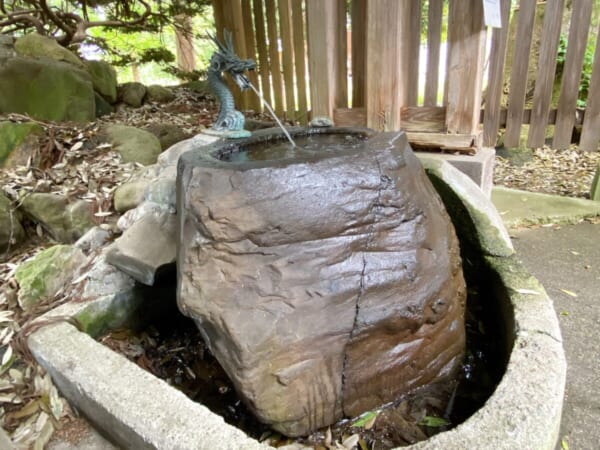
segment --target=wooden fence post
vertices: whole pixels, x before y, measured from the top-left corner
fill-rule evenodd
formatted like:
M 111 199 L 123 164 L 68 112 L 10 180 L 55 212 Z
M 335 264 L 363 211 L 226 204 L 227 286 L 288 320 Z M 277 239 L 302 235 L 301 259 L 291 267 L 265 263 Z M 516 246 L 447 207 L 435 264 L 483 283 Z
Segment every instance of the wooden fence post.
M 597 151 L 600 138 L 600 95 L 594 93 L 600 92 L 600 28 L 597 34 L 597 38 L 589 90 L 589 94 L 587 102 L 580 144 L 580 148 L 587 151 Z
M 407 99 L 408 94 L 406 86 L 409 81 L 407 64 L 410 47 L 411 14 L 412 9 L 411 2 L 392 0 L 367 0 L 366 29 L 365 72 L 365 94 L 366 122 L 367 126 L 381 131 L 398 130 L 401 126 L 401 109 L 408 104 Z
M 476 134 L 478 127 L 481 107 L 482 85 L 486 32 L 483 21 L 483 8 L 481 0 L 450 0 L 449 5 L 448 30 L 448 57 L 446 87 L 447 106 L 446 125 L 448 133 L 469 134 Z
M 338 54 L 342 45 L 345 49 L 345 38 L 343 44 L 339 40 L 338 23 L 340 18 L 339 9 L 341 3 L 336 0 L 311 0 L 306 2 L 308 50 L 308 62 L 311 84 L 311 109 L 312 117 L 321 116 L 333 117 L 333 112 L 336 107 L 345 105 L 336 104 L 340 97 L 338 90 L 344 85 L 339 82 L 341 77 L 346 77 L 346 72 L 342 73 L 338 58 Z
M 489 78 L 484 115 L 484 125 L 483 146 L 494 146 L 496 143 L 500 120 L 500 113 L 503 83 L 504 68 L 506 56 L 511 0 L 502 0 L 501 7 L 502 28 L 493 30 L 490 58 Z
M 546 3 L 544 18 L 538 70 L 535 86 L 533 104 L 533 108 L 531 113 L 530 126 L 528 138 L 528 147 L 535 148 L 543 146 L 545 141 L 545 132 L 548 121 L 548 117 L 551 104 L 552 90 L 555 76 L 556 62 L 564 4 L 564 0 L 555 0 Z

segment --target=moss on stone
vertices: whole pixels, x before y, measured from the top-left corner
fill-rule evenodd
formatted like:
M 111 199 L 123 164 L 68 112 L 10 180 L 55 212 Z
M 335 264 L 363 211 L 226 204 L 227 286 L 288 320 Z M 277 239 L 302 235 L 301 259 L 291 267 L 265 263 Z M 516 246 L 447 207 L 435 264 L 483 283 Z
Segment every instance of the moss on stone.
M 95 103 L 93 87 L 88 73 L 70 64 L 46 58 L 38 59 L 16 57 L 6 60 L 0 69 L 0 113 L 18 113 L 27 114 L 35 118 L 45 120 L 87 122 L 95 119 Z
M 29 309 L 44 298 L 55 295 L 57 291 L 67 278 L 71 276 L 76 267 L 83 262 L 85 258 L 82 252 L 78 248 L 68 245 L 56 245 L 43 251 L 30 261 L 25 262 L 18 267 L 15 273 L 15 277 L 20 287 L 18 300 L 20 305 L 23 309 Z
M 22 144 L 29 135 L 34 134 L 43 134 L 43 128 L 38 124 L 32 122 L 20 123 L 14 123 L 5 121 L 0 123 L 0 166 L 3 166 L 5 162 L 13 151 L 21 144 Z
M 115 69 L 109 64 L 103 61 L 86 61 L 85 64 L 90 75 L 95 91 L 103 96 L 110 103 L 115 103 L 117 98 L 117 77 Z
M 36 33 L 31 33 L 18 38 L 13 45 L 18 55 L 28 57 L 39 57 L 50 58 L 57 61 L 63 61 L 80 68 L 85 68 L 83 61 L 73 53 L 67 49 L 59 45 L 56 40 Z

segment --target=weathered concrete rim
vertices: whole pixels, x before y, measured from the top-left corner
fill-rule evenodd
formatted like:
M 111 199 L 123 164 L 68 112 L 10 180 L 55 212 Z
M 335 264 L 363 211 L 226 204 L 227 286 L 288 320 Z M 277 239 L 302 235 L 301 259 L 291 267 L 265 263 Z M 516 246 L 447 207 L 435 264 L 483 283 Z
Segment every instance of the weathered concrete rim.
M 29 337 L 29 344 L 35 357 L 50 373 L 63 394 L 99 428 L 124 448 L 193 449 L 261 449 L 272 448 L 249 438 L 201 405 L 194 403 L 178 391 L 66 323 L 43 327 Z M 506 449 L 522 448 L 533 449 L 553 449 L 558 436 L 566 374 L 566 365 L 557 318 L 551 302 L 541 285 L 524 268 L 513 254 L 501 255 L 484 252 L 484 260 L 494 279 L 491 288 L 499 298 L 513 345 L 505 375 L 494 393 L 480 410 L 460 426 L 407 448 L 422 449 L 446 449 L 483 448 Z M 101 298 L 91 302 L 65 305 L 49 314 L 76 316 L 83 313 L 96 316 L 99 320 L 110 313 L 110 298 Z M 485 233 L 493 233 L 493 242 L 498 240 L 498 223 L 490 227 L 475 220 L 476 231 L 484 236 L 479 242 L 486 242 Z M 474 183 L 444 162 L 437 169 L 451 173 L 452 183 Z M 479 209 L 477 205 L 465 204 L 465 210 L 470 213 Z M 444 176 L 439 174 L 438 179 L 445 183 Z M 462 202 L 469 202 L 468 198 L 460 197 Z

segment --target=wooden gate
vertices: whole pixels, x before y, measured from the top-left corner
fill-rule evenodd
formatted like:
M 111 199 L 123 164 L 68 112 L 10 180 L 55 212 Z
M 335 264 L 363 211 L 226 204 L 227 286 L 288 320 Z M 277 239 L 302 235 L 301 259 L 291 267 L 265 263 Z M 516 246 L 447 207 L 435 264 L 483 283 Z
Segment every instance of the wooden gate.
M 594 0 L 572 0 L 571 9 L 565 9 L 565 0 L 551 0 L 542 5 L 535 0 L 501 1 L 503 28 L 491 30 L 484 26 L 482 0 L 352 0 L 349 4 L 344 0 L 214 0 L 216 30 L 233 30 L 236 50 L 240 56 L 254 58 L 259 68 L 252 76 L 252 81 L 280 115 L 303 124 L 316 115 L 333 117 L 336 125 L 365 125 L 378 130 L 406 129 L 412 145 L 471 152 L 481 145 L 494 146 L 502 129 L 506 146 L 518 146 L 524 125 L 529 125 L 527 146 L 539 147 L 547 143 L 548 125 L 554 125 L 553 148 L 565 148 L 570 144 L 574 127 L 581 129 L 580 147 L 596 151 L 600 140 L 600 75 L 600 49 L 597 44 L 585 110 L 576 107 L 587 40 L 599 38 L 597 28 L 590 32 Z M 532 47 L 532 31 L 538 23 L 541 30 L 539 61 L 532 96 L 527 91 L 527 79 Z M 559 93 L 554 88 L 561 30 L 566 47 Z M 254 95 L 235 93 L 238 104 L 247 109 L 260 109 L 260 102 Z M 514 47 L 510 60 L 506 62 L 507 47 Z M 426 70 L 419 71 L 419 60 L 425 60 Z

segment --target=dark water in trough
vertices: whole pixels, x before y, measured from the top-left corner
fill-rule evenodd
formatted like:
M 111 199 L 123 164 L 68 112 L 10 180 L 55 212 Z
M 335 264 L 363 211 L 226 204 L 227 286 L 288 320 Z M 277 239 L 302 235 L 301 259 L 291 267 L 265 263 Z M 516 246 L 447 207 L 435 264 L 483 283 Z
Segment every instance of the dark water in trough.
M 173 286 L 172 302 L 167 313 L 163 312 L 142 330 L 116 330 L 100 339 L 104 344 L 123 354 L 143 368 L 180 390 L 192 399 L 201 403 L 254 438 L 267 441 L 272 447 L 297 442 L 324 450 L 327 442 L 341 441 L 355 434 L 359 436 L 358 448 L 383 450 L 414 443 L 456 426 L 465 420 L 481 407 L 493 392 L 504 371 L 507 355 L 499 315 L 494 306 L 495 302 L 488 290 L 490 282 L 478 267 L 471 266 L 470 260 L 463 257 L 468 293 L 466 317 L 467 339 L 467 352 L 460 372 L 455 378 L 412 393 L 366 417 L 345 419 L 330 427 L 330 434 L 325 428 L 303 438 L 289 439 L 274 432 L 254 418 L 239 399 L 228 377 L 205 345 L 194 323 L 177 311 L 175 300 L 175 281 L 172 275 L 163 278 L 159 283 Z
M 255 143 L 247 147 L 240 147 L 232 145 L 230 149 L 219 154 L 218 158 L 223 161 L 232 162 L 259 161 L 278 160 L 315 155 L 319 152 L 330 152 L 345 151 L 358 148 L 365 142 L 366 137 L 359 134 L 310 134 L 306 135 L 294 136 L 296 147 L 293 147 L 286 139 L 272 140 L 262 143 Z

